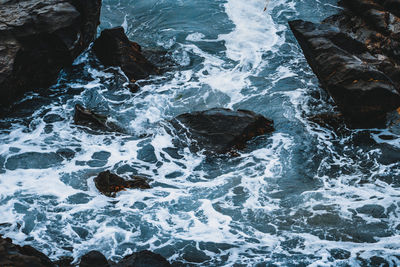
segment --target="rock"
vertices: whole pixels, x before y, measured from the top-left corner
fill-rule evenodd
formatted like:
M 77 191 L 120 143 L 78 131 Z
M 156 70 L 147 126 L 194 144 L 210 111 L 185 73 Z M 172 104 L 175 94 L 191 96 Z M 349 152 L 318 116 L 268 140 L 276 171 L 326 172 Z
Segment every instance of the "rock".
M 92 266 L 101 267 L 108 267 L 109 265 L 108 261 L 107 260 L 103 254 L 97 251 L 90 251 L 82 257 L 80 262 L 79 267 L 94 267 Z
M 274 130 L 273 121 L 253 112 L 245 110 L 239 110 L 235 111 L 228 109 L 218 108 L 214 108 L 209 110 L 183 114 L 176 117 L 171 123 L 178 132 L 179 135 L 186 135 L 195 141 L 189 147 L 194 150 L 203 149 L 207 152 L 216 153 L 226 153 L 236 149 L 240 149 L 245 147 L 247 141 L 257 136 L 272 132 Z
M 348 126 L 354 128 L 386 127 L 386 114 L 400 107 L 400 18 L 396 15 L 398 8 L 392 1 L 364 0 L 343 0 L 339 3 L 345 8 L 342 12 L 328 18 L 321 24 L 317 24 L 300 20 L 288 22 L 302 49 L 308 62 L 320 81 L 322 86 L 331 95 L 345 119 Z
M 128 188 L 132 189 L 135 188 L 144 189 L 148 189 L 152 187 L 146 182 L 146 179 L 138 176 L 132 176 L 133 180 L 126 180 L 118 175 L 114 174 L 109 171 L 104 171 L 99 174 L 94 180 L 96 188 L 103 194 L 110 197 L 115 197 L 117 192 L 124 190 Z
M 74 120 L 74 124 L 84 126 L 96 131 L 118 132 L 122 132 L 122 129 L 113 123 L 109 121 L 107 117 L 103 115 L 99 114 L 96 113 L 78 104 L 75 105 Z
M 74 59 L 89 46 L 95 37 L 101 9 L 101 0 L 24 0 L 20 1 L 11 0 L 1 3 L 0 8 L 0 103 L 3 108 L 11 106 L 12 102 L 29 90 L 48 86 L 55 82 L 59 72 L 63 67 L 70 66 Z
M 23 247 L 13 244 L 11 239 L 7 238 L 2 238 L 0 235 L 0 266 L 26 267 L 51 267 L 55 266 L 47 256 L 30 246 L 23 246 Z
M 154 253 L 146 250 L 143 251 L 137 252 L 127 256 L 116 265 L 116 267 L 150 267 L 148 266 L 155 267 L 168 267 L 172 265 L 163 257 L 159 254 Z
M 123 27 L 115 27 L 117 28 L 107 29 L 102 31 L 100 37 L 94 42 L 93 50 L 96 55 L 103 65 L 120 67 L 132 83 L 140 79 L 146 78 L 150 75 L 159 73 L 159 70 L 142 55 L 140 45 L 134 42 L 131 42 L 125 34 Z
M 308 119 L 313 122 L 325 128 L 330 128 L 336 131 L 344 127 L 345 123 L 344 119 L 342 114 L 334 113 L 321 113 L 323 114 L 319 114 L 311 116 Z

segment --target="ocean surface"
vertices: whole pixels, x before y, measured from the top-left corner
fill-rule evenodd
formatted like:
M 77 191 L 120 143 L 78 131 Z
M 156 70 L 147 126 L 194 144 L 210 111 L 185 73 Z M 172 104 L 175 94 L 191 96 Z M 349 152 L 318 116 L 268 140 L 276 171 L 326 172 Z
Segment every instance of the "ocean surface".
M 345 128 L 336 131 L 316 125 L 309 120 L 310 116 L 335 110 L 333 102 L 321 88 L 288 27 L 288 21 L 297 18 L 318 22 L 340 10 L 335 0 L 271 0 L 267 11 L 263 12 L 265 0 L 103 0 L 100 30 L 123 25 L 130 39 L 140 43 L 151 59 L 165 70 L 162 75 L 138 82 L 141 88 L 138 93 L 131 93 L 127 88 L 126 78 L 118 68 L 107 68 L 101 65 L 89 50 L 76 59 L 73 67 L 62 72 L 56 85 L 25 96 L 7 117 L 0 119 L 0 232 L 20 244 L 30 244 L 56 259 L 61 256 L 71 256 L 77 259 L 94 248 L 116 261 L 131 252 L 148 249 L 184 266 L 381 266 L 400 266 L 400 128 L 395 124 L 384 130 L 349 130 Z M 274 120 L 276 132 L 253 139 L 238 157 L 208 157 L 174 145 L 175 136 L 169 134 L 167 121 L 182 113 L 207 109 L 215 107 L 252 110 Z M 122 191 L 115 199 L 99 194 L 92 179 L 103 170 L 110 170 L 126 178 L 136 174 L 149 177 L 153 189 Z M 124 134 L 92 132 L 73 124 L 73 109 L 77 103 L 109 116 L 111 120 L 124 129 Z

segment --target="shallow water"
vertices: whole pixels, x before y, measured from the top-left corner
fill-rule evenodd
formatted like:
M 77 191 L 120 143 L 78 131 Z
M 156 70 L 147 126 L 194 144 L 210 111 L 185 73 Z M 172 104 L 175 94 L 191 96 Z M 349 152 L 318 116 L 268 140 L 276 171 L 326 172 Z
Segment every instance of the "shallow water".
M 400 153 L 400 131 L 394 127 L 383 130 L 343 130 L 336 133 L 308 121 L 309 116 L 334 109 L 332 101 L 319 86 L 287 24 L 288 20 L 299 18 L 318 22 L 339 10 L 334 0 L 281 0 L 271 1 L 268 12 L 263 12 L 265 0 L 190 1 L 150 0 L 104 0 L 101 29 L 122 25 L 131 39 L 140 43 L 145 50 L 167 51 L 167 57 L 175 61 L 163 75 L 139 82 L 141 89 L 136 95 L 126 89 L 125 79 L 120 70 L 101 66 L 89 51 L 85 53 L 60 75 L 57 85 L 28 96 L 20 102 L 9 117 L 0 120 L 0 232 L 22 244 L 31 244 L 54 258 L 67 255 L 77 258 L 94 248 L 115 260 L 133 251 L 150 249 L 184 265 L 217 266 L 378 266 L 382 263 L 392 266 L 400 265 Z M 201 154 L 190 153 L 187 148 L 175 147 L 174 137 L 167 132 L 168 120 L 179 114 L 214 107 L 252 110 L 274 120 L 276 130 L 273 134 L 256 138 L 235 158 L 207 158 Z M 92 179 L 102 170 L 111 170 L 125 177 L 136 174 L 149 177 L 153 188 L 145 191 L 133 190 L 122 192 L 113 200 L 98 193 Z M 125 130 L 126 134 L 94 134 L 72 124 L 73 107 L 78 103 L 108 115 Z M 393 140 L 383 140 L 381 135 L 391 135 Z

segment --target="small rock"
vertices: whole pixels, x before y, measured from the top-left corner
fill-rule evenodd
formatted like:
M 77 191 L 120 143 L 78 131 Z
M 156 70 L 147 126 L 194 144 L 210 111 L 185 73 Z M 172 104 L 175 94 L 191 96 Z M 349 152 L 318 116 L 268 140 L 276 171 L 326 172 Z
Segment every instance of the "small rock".
M 195 141 L 190 147 L 192 150 L 203 149 L 207 152 L 216 153 L 227 153 L 235 149 L 240 149 L 245 147 L 247 141 L 257 136 L 269 133 L 274 130 L 273 121 L 253 112 L 245 110 L 240 110 L 234 111 L 229 109 L 219 108 L 214 108 L 209 110 L 183 114 L 175 118 L 171 123 L 181 136 L 187 135 Z
M 132 83 L 140 79 L 144 79 L 153 74 L 158 74 L 159 70 L 142 55 L 140 45 L 134 42 L 131 42 L 126 35 L 122 27 L 115 27 L 117 28 L 107 29 L 102 31 L 100 37 L 95 42 L 93 48 L 94 51 L 99 60 L 106 66 L 116 66 L 122 69 Z
M 118 175 L 114 174 L 109 171 L 104 171 L 99 174 L 94 180 L 96 188 L 102 193 L 107 196 L 111 197 L 115 197 L 117 192 L 124 190 L 128 188 L 132 189 L 135 188 L 144 189 L 148 189 L 152 187 L 146 182 L 146 179 L 138 176 L 132 176 L 133 180 L 126 180 Z
M 331 249 L 330 252 L 333 258 L 341 260 L 348 259 L 351 255 L 351 253 L 349 251 L 337 248 L 338 249 Z
M 121 128 L 114 124 L 108 121 L 107 117 L 103 115 L 98 114 L 78 104 L 75 105 L 74 122 L 77 126 L 78 125 L 84 126 L 96 131 L 101 130 L 99 131 L 118 132 L 122 132 Z

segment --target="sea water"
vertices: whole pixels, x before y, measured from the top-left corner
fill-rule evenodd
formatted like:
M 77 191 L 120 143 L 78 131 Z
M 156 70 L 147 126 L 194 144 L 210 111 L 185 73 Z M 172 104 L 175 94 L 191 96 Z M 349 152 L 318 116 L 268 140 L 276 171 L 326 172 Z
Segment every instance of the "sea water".
M 132 94 L 127 88 L 126 78 L 119 68 L 108 68 L 101 65 L 90 50 L 82 54 L 71 67 L 61 73 L 56 85 L 26 95 L 0 124 L 0 232 L 20 244 L 31 244 L 54 259 L 63 256 L 72 256 L 76 261 L 89 250 L 98 250 L 115 261 L 132 252 L 149 249 L 185 266 L 337 266 L 400 266 L 400 135 L 394 126 L 384 130 L 333 130 L 316 125 L 309 120 L 310 116 L 336 110 L 333 101 L 320 87 L 288 26 L 288 20 L 301 19 L 317 22 L 339 11 L 336 0 L 271 0 L 266 12 L 264 0 L 103 0 L 100 30 L 117 26 L 123 26 L 130 39 L 139 43 L 156 62 L 164 53 L 163 74 L 138 82 L 141 91 Z M 236 157 L 221 156 L 211 158 L 176 146 L 167 121 L 180 114 L 215 107 L 252 110 L 274 120 L 276 132 L 253 139 Z M 100 194 L 94 185 L 93 178 L 106 169 L 127 178 L 131 175 L 147 176 L 153 189 L 123 191 L 113 199 Z M 73 124 L 74 104 L 80 104 L 106 115 L 123 129 L 124 133 L 94 133 Z

